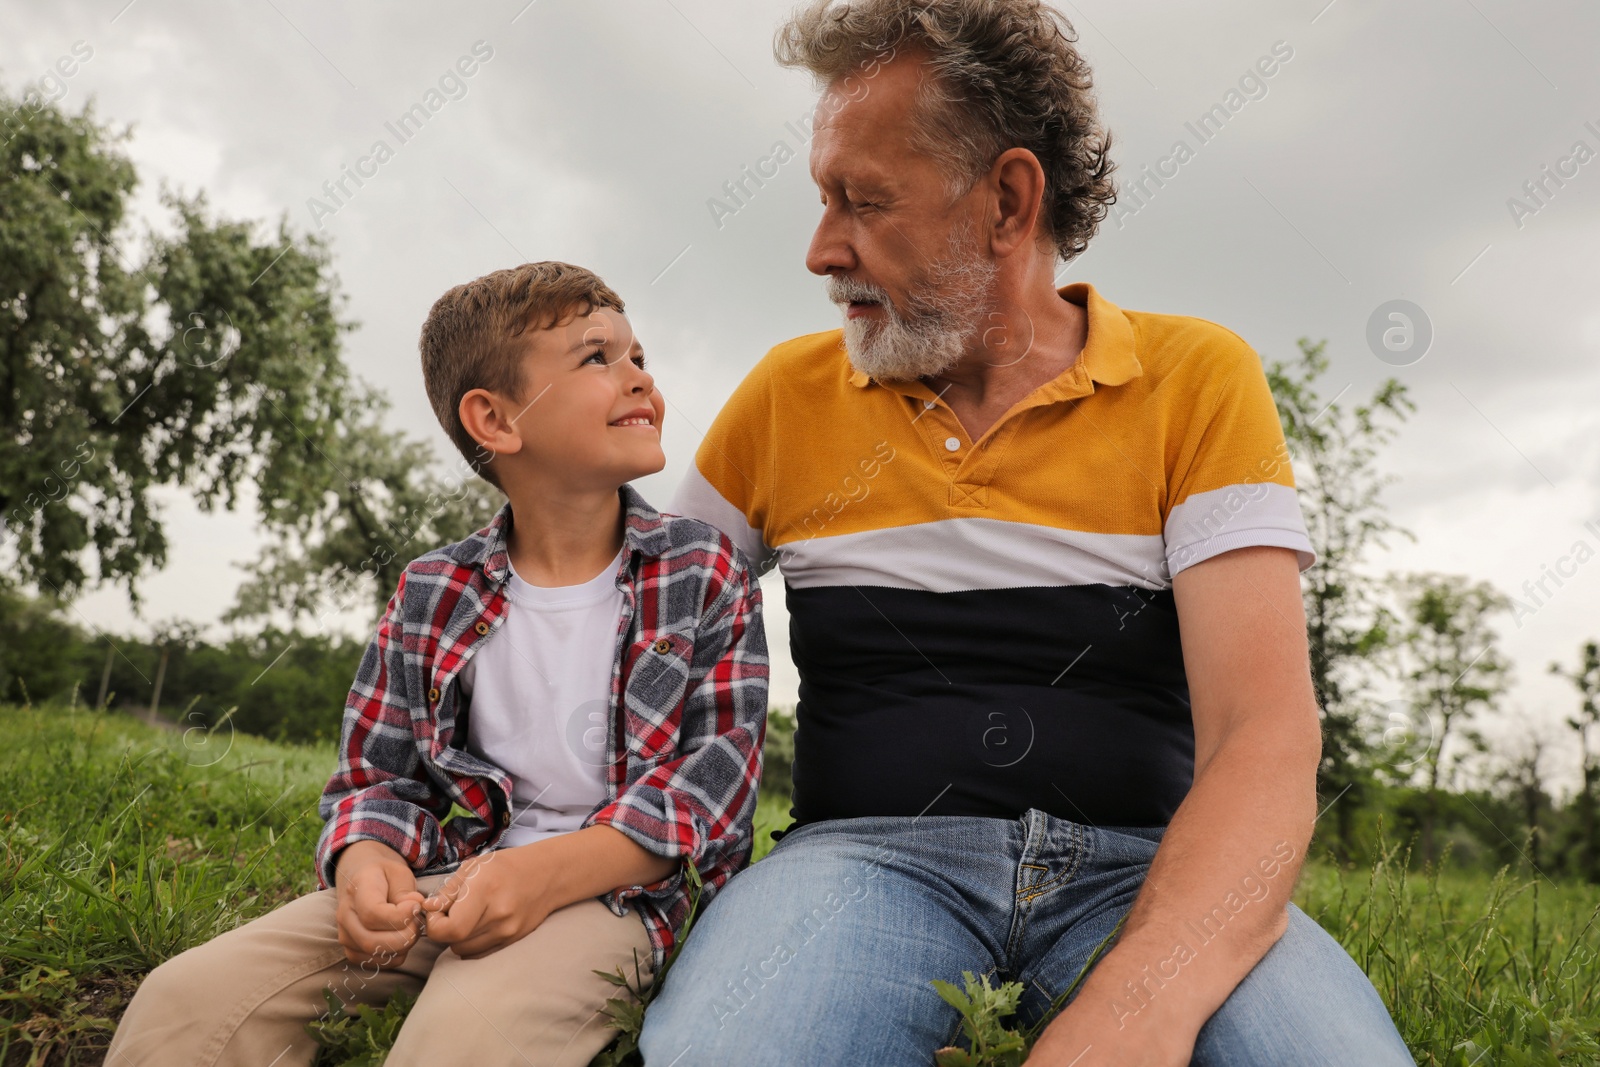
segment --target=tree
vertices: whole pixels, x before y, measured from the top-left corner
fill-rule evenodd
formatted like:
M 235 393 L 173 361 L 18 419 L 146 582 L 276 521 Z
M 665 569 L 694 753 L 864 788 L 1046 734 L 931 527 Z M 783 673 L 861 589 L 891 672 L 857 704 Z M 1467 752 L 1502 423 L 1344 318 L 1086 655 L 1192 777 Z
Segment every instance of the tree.
M 1575 800 L 1579 821 L 1582 844 L 1580 863 L 1583 877 L 1593 883 L 1600 883 L 1600 829 L 1597 825 L 1597 806 L 1600 802 L 1600 756 L 1592 749 L 1590 732 L 1600 721 L 1600 643 L 1589 641 L 1580 650 L 1580 666 L 1572 671 L 1564 671 L 1559 663 L 1551 662 L 1549 671 L 1572 682 L 1579 692 L 1581 700 L 1578 714 L 1566 720 L 1568 726 L 1577 734 L 1581 762 L 1582 786 Z
M 75 685 L 79 688 L 78 699 L 86 702 L 96 694 L 80 681 L 92 672 L 98 673 L 101 658 L 98 648 L 87 647 L 73 625 L 63 615 L 60 603 L 53 598 L 31 598 L 0 586 L 0 702 L 26 702 L 68 697 Z
M 448 477 L 433 470 L 429 446 L 381 428 L 381 418 L 388 405 L 380 396 L 368 395 L 363 402 L 364 417 L 331 442 L 329 456 L 338 478 L 310 509 L 281 505 L 284 512 L 268 521 L 276 536 L 255 565 L 227 618 L 236 620 L 263 617 L 282 611 L 294 621 L 310 616 L 320 630 L 330 614 L 370 606 L 376 618 L 395 589 L 404 566 L 421 553 L 462 538 L 487 524 L 505 499 L 463 461 Z
M 175 219 L 172 234 L 146 234 L 137 255 L 123 223 L 136 174 L 117 146 L 122 137 L 99 124 L 89 110 L 70 116 L 49 105 L 26 107 L 0 95 L 5 128 L 18 131 L 0 150 L 0 306 L 15 323 L 0 339 L 0 511 L 18 585 L 38 584 L 63 601 L 96 582 L 122 582 L 137 600 L 137 576 L 166 563 L 166 534 L 149 492 L 158 485 L 186 488 L 204 509 L 236 507 L 242 486 L 252 483 L 269 546 L 242 590 L 230 619 L 265 617 L 276 611 L 322 619 L 346 607 L 384 604 L 410 558 L 485 525 L 501 501 L 465 464 L 453 478 L 440 475 L 429 446 L 382 427 L 388 402 L 350 375 L 341 357 L 340 299 L 325 246 L 279 226 L 271 241 L 256 240 L 254 224 L 212 220 L 203 198 L 164 197 Z
M 1509 802 L 1521 811 L 1524 824 L 1528 863 L 1535 873 L 1541 870 L 1541 842 L 1544 836 L 1541 819 L 1551 808 L 1551 799 L 1543 784 L 1542 765 L 1549 747 L 1545 738 L 1530 727 L 1518 747 L 1511 751 L 1499 774 L 1500 781 L 1506 789 Z
M 1382 583 L 1359 572 L 1370 547 L 1389 533 L 1413 536 L 1387 519 L 1379 494 L 1394 478 L 1378 473 L 1375 458 L 1413 408 L 1404 385 L 1392 378 L 1382 383 L 1369 401 L 1346 412 L 1335 398 L 1325 404 L 1315 384 L 1329 369 L 1324 343 L 1300 338 L 1298 363 L 1273 362 L 1266 370 L 1294 466 L 1296 484 L 1309 536 L 1319 562 L 1302 576 L 1313 680 L 1321 708 L 1323 727 L 1323 759 L 1319 769 L 1318 791 L 1328 798 L 1344 797 L 1335 814 L 1336 852 L 1348 859 L 1353 831 L 1352 814 L 1360 804 L 1371 776 L 1362 726 L 1367 680 L 1372 672 L 1371 657 L 1391 645 L 1393 620 L 1381 603 Z
M 1434 833 L 1444 752 L 1456 730 L 1476 744 L 1482 739 L 1470 726 L 1479 709 L 1492 706 L 1509 684 L 1510 665 L 1497 648 L 1498 637 L 1489 624 L 1490 613 L 1509 609 L 1509 600 L 1487 582 L 1474 583 L 1460 575 L 1416 574 L 1396 580 L 1404 599 L 1406 624 L 1400 639 L 1408 662 L 1405 677 L 1413 705 L 1434 717 L 1434 742 L 1423 758 L 1427 776 L 1422 848 L 1426 858 L 1435 860 Z
M 189 620 L 173 619 L 154 626 L 153 643 L 158 651 L 158 656 L 154 680 L 148 699 L 148 718 L 153 722 L 157 721 L 162 707 L 162 694 L 169 666 L 175 652 L 180 660 L 193 652 L 200 642 L 200 628 Z
M 202 197 L 165 196 L 173 231 L 133 240 L 124 219 L 137 178 L 114 133 L 97 122 L 89 109 L 72 116 L 51 105 L 24 105 L 0 91 L 0 125 L 15 132 L 0 148 L 0 342 L 0 545 L 11 580 L 66 598 L 95 582 L 121 582 L 135 598 L 137 576 L 165 563 L 168 542 L 150 491 L 159 486 L 184 487 L 205 509 L 235 506 L 242 485 L 253 481 L 267 516 L 310 513 L 330 479 L 329 443 L 351 414 L 352 384 L 340 356 L 339 299 L 324 247 L 311 238 L 295 239 L 282 222 L 270 240 L 257 240 L 254 224 L 213 220 Z

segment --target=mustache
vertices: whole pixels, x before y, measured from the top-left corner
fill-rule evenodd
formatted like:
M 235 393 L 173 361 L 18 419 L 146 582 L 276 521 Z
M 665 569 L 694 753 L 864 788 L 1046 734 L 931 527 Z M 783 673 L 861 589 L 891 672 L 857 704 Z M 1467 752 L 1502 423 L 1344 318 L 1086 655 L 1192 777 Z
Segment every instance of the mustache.
M 892 306 L 887 292 L 880 287 L 845 275 L 832 275 L 826 281 L 826 294 L 831 302 L 842 305 L 853 302 L 869 302 Z

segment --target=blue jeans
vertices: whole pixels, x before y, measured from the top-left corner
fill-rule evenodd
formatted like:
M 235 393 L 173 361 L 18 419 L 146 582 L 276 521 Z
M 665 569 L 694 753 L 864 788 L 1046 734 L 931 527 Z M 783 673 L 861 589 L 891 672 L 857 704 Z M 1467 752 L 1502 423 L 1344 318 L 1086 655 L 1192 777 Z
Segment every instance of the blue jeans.
M 785 835 L 766 859 L 733 878 L 702 915 L 646 1017 L 641 1046 L 649 1067 L 869 1064 L 873 1067 L 929 1067 L 935 1049 L 957 1042 L 959 1018 L 929 984 L 936 977 L 961 985 L 962 970 L 1020 982 L 1026 987 L 1017 1016 L 1030 1025 L 1075 978 L 1132 904 L 1160 841 L 1162 828 L 1097 828 L 1030 810 L 1019 820 L 951 816 L 858 818 L 807 824 Z M 1292 905 L 1286 932 L 1200 1031 L 1192 1063 L 1204 1067 L 1412 1067 L 1412 1060 L 1372 984 L 1335 940 Z M 1131 1000 L 1112 1012 L 1137 1010 L 1141 1002 Z M 1262 906 L 1238 896 L 1232 906 Z

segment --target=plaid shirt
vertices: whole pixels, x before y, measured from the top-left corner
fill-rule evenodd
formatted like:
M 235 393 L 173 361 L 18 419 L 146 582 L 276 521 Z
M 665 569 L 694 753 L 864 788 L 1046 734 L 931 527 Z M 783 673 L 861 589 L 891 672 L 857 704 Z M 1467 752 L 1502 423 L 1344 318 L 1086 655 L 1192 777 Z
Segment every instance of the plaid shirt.
M 693 862 L 703 878 L 705 902 L 749 860 L 765 723 L 768 665 L 759 586 L 739 551 L 717 529 L 694 519 L 659 513 L 626 483 L 619 490 L 625 512 L 625 557 L 615 576 L 624 596 L 611 681 L 606 798 L 583 825 L 610 825 L 651 853 Z M 320 888 L 333 886 L 338 850 L 359 839 L 377 840 L 396 850 L 419 873 L 441 873 L 494 846 L 512 820 L 512 780 L 503 770 L 463 749 L 468 709 L 457 680 L 463 667 L 506 618 L 508 503 L 487 527 L 460 542 L 428 553 L 408 565 L 360 665 L 343 714 L 339 764 L 318 803 L 325 824 L 315 854 Z M 689 910 L 688 886 L 680 864 L 660 882 L 619 888 L 599 897 L 617 915 L 627 914 L 623 901 L 638 897 L 659 969 Z M 471 814 L 445 820 L 454 803 Z

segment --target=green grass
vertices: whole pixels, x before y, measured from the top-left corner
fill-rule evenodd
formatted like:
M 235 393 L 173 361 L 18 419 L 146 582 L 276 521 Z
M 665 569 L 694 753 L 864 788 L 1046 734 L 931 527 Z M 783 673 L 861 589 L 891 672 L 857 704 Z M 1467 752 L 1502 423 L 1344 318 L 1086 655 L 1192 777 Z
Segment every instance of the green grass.
M 169 957 L 316 887 L 309 860 L 321 825 L 314 806 L 332 762 L 332 746 L 304 748 L 272 744 L 242 735 L 162 732 L 122 716 L 57 706 L 31 710 L 0 708 L 0 795 L 5 798 L 0 834 L 0 1063 L 98 1063 L 114 1019 L 144 973 Z
M 1335 936 L 1373 980 L 1419 1063 L 1455 1066 L 1600 1064 L 1600 887 L 1553 883 L 1541 876 L 1471 875 L 1453 871 L 1408 872 L 1400 857 L 1392 857 L 1369 872 L 1346 875 L 1326 866 L 1310 865 L 1297 890 L 1297 903 Z
M 316 887 L 310 858 L 320 826 L 314 805 L 333 763 L 333 746 L 282 746 L 242 735 L 162 733 L 114 713 L 56 706 L 30 709 L 0 707 L 0 797 L 0 1065 L 99 1064 L 116 1019 L 144 973 L 160 961 Z M 1600 889 L 1551 883 L 1534 875 L 1409 874 L 1397 855 L 1370 871 L 1347 873 L 1312 863 L 1302 880 L 1297 900 L 1352 952 L 1389 1004 L 1420 1065 L 1600 1065 Z M 771 846 L 766 831 L 786 823 L 786 804 L 765 796 L 757 814 L 759 855 Z

